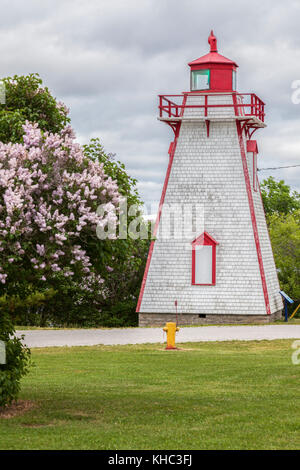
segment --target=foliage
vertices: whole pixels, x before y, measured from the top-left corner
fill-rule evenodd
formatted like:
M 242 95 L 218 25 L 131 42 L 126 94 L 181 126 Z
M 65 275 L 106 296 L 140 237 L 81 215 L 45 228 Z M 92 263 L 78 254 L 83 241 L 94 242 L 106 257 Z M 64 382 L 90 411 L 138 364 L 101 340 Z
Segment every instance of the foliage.
M 11 295 L 3 295 L 0 299 L 0 309 L 7 312 L 12 319 L 14 324 L 31 325 L 43 327 L 49 325 L 49 316 L 47 306 L 58 293 L 53 288 L 47 289 L 47 288 L 42 291 L 36 291 L 28 284 L 26 290 L 27 294 L 24 298 L 17 294 Z
M 101 226 L 104 230 L 110 223 L 116 224 L 119 203 L 121 199 L 116 182 L 105 175 L 102 165 L 85 157 L 79 145 L 74 142 L 74 136 L 71 128 L 67 127 L 58 134 L 42 133 L 38 126 L 27 122 L 24 126 L 24 144 L 0 144 L 0 248 L 1 256 L 0 281 L 3 286 L 3 294 L 13 295 L 17 292 L 23 298 L 29 293 L 51 287 L 61 290 L 61 286 L 75 283 L 80 291 L 89 292 L 96 289 L 104 297 L 105 291 L 104 280 L 94 267 L 85 247 L 90 240 L 99 241 L 96 235 L 96 227 Z M 98 214 L 97 209 L 101 203 L 105 210 L 103 214 Z
M 288 214 L 296 210 L 300 209 L 300 194 L 296 191 L 292 192 L 290 186 L 286 185 L 283 180 L 277 181 L 271 176 L 267 179 L 261 183 L 261 192 L 265 211 L 267 218 L 272 215 L 277 214 Z
M 83 149 L 86 156 L 93 161 L 97 161 L 103 164 L 103 168 L 106 175 L 110 176 L 112 179 L 117 181 L 119 191 L 123 196 L 127 198 L 127 203 L 129 207 L 135 204 L 141 205 L 142 201 L 140 200 L 136 186 L 138 181 L 130 176 L 129 176 L 123 163 L 115 160 L 115 154 L 107 154 L 100 142 L 99 138 L 93 138 L 88 145 L 84 145 Z
M 42 81 L 38 74 L 30 74 L 26 76 L 20 76 L 8 77 L 1 80 L 5 86 L 5 95 L 6 97 L 5 104 L 0 104 L 0 141 L 6 143 L 10 142 L 15 143 L 23 143 L 23 126 L 26 121 L 37 123 L 40 130 L 56 133 L 60 132 L 70 121 L 68 114 L 68 110 L 63 103 L 56 101 L 47 88 L 42 86 Z
M 30 353 L 29 349 L 23 346 L 20 338 L 16 337 L 11 318 L 8 313 L 7 314 L 0 304 L 0 340 L 5 343 L 6 353 L 6 364 L 0 364 L 0 407 L 11 404 L 13 400 L 16 400 L 18 396 L 20 388 L 20 380 L 28 371 L 30 360 Z
M 82 293 L 76 284 L 69 284 L 61 287 L 56 291 L 51 289 L 43 292 L 35 292 L 24 299 L 9 297 L 6 300 L 4 297 L 0 298 L 0 303 L 6 306 L 15 324 L 26 326 L 34 326 L 45 327 L 49 326 L 60 327 L 97 327 L 101 326 L 106 327 L 137 326 L 137 316 L 135 312 L 136 304 L 136 299 L 123 300 L 115 304 L 112 303 L 108 305 L 95 291 Z
M 36 125 L 26 123 L 25 127 L 24 146 L 0 145 L 0 173 L 3 177 L 0 192 L 3 202 L 0 214 L 0 234 L 4 236 L 0 248 L 2 256 L 0 279 L 3 285 L 2 299 L 15 322 L 19 324 L 41 326 L 53 325 L 60 326 L 132 326 L 137 324 L 136 304 L 146 261 L 149 241 L 129 238 L 99 240 L 95 233 L 96 223 L 105 225 L 115 220 L 121 196 L 125 195 L 130 204 L 141 205 L 136 189 L 136 181 L 128 176 L 123 165 L 105 154 L 98 140 L 83 154 L 73 140 L 72 132 L 68 127 L 58 135 L 42 134 Z M 99 202 L 105 203 L 108 209 L 105 217 L 100 218 L 95 212 Z M 128 216 L 125 229 L 136 216 Z
M 261 183 L 262 197 L 268 225 L 272 247 L 281 288 L 291 297 L 295 300 L 300 300 L 300 221 L 300 193 L 291 190 L 290 186 L 286 184 L 283 180 L 277 181 L 272 176 Z M 289 307 L 291 312 L 295 307 L 295 304 Z
M 114 155 L 105 153 L 99 139 L 92 139 L 89 145 L 84 145 L 84 152 L 87 157 L 102 164 L 106 174 L 117 182 L 119 192 L 125 198 L 127 205 L 127 220 L 123 223 L 123 228 L 128 235 L 126 239 L 119 238 L 112 241 L 103 241 L 101 248 L 91 240 L 88 249 L 94 259 L 98 259 L 102 261 L 99 265 L 101 276 L 109 282 L 110 288 L 104 304 L 102 308 L 101 325 L 110 326 L 137 325 L 137 316 L 135 310 L 146 262 L 151 234 L 151 225 L 144 222 L 142 216 L 142 202 L 139 197 L 137 189 L 137 180 L 129 176 L 123 163 L 115 160 Z M 143 233 L 144 238 L 136 238 L 132 231 Z M 122 219 L 119 227 L 122 228 Z M 137 218 L 139 222 L 135 226 Z
M 277 215 L 273 214 L 269 219 L 269 228 L 273 251 L 278 272 L 281 288 L 291 297 L 296 300 L 300 300 L 300 209 L 290 214 L 284 215 Z
M 114 160 L 114 156 L 105 153 L 98 139 L 94 139 L 89 146 L 84 147 L 85 157 L 94 165 L 103 165 L 103 169 L 110 179 L 117 182 L 119 194 L 125 197 L 129 208 L 136 204 L 136 214 L 129 215 L 124 227 L 125 233 L 138 215 L 140 219 L 140 224 L 143 228 L 146 239 L 136 239 L 129 237 L 125 239 L 108 239 L 100 240 L 91 236 L 84 238 L 84 248 L 94 271 L 103 281 L 105 292 L 101 289 L 88 289 L 83 292 L 79 276 L 73 280 L 60 278 L 58 283 L 51 283 L 50 289 L 48 279 L 45 282 L 46 290 L 35 290 L 43 287 L 33 282 L 27 289 L 26 295 L 21 299 L 9 298 L 11 314 L 17 324 L 41 326 L 79 326 L 90 327 L 101 326 L 112 327 L 137 325 L 136 305 L 148 252 L 150 228 L 142 221 L 140 209 L 141 203 L 136 188 L 136 180 L 128 175 L 123 164 Z
M 95 235 L 95 226 L 100 224 L 104 229 L 110 224 L 117 224 L 118 207 L 122 196 L 126 198 L 128 207 L 135 206 L 139 208 L 121 224 L 126 233 L 137 216 L 140 220 L 139 224 L 147 234 L 148 228 L 142 220 L 140 209 L 142 204 L 137 191 L 137 181 L 129 176 L 123 163 L 115 160 L 113 154 L 106 154 L 98 139 L 94 139 L 82 149 L 73 141 L 74 136 L 70 127 L 65 127 L 69 121 L 68 110 L 62 103 L 57 103 L 37 74 L 4 78 L 6 93 L 6 104 L 0 106 L 0 171 L 0 255 L 0 294 L 15 321 L 28 325 L 78 325 L 87 326 L 137 324 L 135 306 L 143 275 L 149 244 L 148 240 L 125 238 L 99 240 Z M 107 213 L 100 217 L 95 208 L 104 202 Z M 20 145 L 3 145 L 8 142 Z

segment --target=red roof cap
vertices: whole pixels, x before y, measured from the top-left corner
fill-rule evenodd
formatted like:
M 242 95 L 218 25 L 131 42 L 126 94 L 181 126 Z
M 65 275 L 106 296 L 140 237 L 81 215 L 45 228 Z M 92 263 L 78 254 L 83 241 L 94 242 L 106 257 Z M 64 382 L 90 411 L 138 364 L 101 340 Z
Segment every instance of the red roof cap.
M 213 31 L 212 30 L 208 39 L 208 43 L 210 44 L 210 52 L 207 54 L 189 63 L 188 65 L 191 66 L 207 64 L 221 64 L 230 65 L 238 67 L 238 65 L 233 61 L 223 56 L 217 52 L 217 39 L 214 35 Z

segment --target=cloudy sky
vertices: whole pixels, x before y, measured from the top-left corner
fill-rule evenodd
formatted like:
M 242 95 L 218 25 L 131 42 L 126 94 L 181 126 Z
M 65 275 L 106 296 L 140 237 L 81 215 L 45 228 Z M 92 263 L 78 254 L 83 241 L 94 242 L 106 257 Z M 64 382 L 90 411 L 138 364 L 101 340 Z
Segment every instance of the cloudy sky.
M 260 168 L 300 164 L 300 105 L 292 102 L 293 82 L 300 79 L 300 0 L 238 0 L 216 0 L 212 2 L 200 0 L 27 0 L 0 0 L 1 11 L 0 24 L 1 77 L 38 72 L 53 94 L 70 107 L 73 126 L 81 143 L 87 143 L 91 137 L 99 137 L 107 152 L 117 153 L 117 158 L 125 163 L 129 173 L 139 180 L 139 190 L 144 200 L 148 202 L 159 199 L 168 159 L 167 153 L 172 134 L 168 126 L 157 121 L 157 94 L 173 94 L 189 90 L 189 71 L 188 62 L 208 52 L 207 38 L 212 27 L 217 37 L 219 52 L 238 63 L 238 91 L 243 92 L 254 92 L 266 102 L 267 128 L 256 132 L 260 152 L 259 163 Z M 282 178 L 294 188 L 300 190 L 300 167 L 288 169 L 260 172 L 261 179 L 271 175 L 278 179 Z

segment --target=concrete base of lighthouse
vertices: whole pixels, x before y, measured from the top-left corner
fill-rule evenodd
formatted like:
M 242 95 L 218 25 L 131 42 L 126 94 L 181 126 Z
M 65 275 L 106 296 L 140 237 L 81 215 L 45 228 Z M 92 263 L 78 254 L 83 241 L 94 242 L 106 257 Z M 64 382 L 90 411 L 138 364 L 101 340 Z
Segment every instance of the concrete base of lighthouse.
M 178 314 L 178 325 L 194 325 L 217 324 L 266 324 L 271 323 L 282 318 L 282 310 L 280 310 L 270 315 L 241 315 L 235 314 L 231 315 L 227 314 L 220 314 L 216 315 L 212 314 Z M 139 313 L 139 327 L 150 326 L 163 326 L 167 322 L 176 322 L 176 315 L 173 313 L 167 314 L 169 313 Z

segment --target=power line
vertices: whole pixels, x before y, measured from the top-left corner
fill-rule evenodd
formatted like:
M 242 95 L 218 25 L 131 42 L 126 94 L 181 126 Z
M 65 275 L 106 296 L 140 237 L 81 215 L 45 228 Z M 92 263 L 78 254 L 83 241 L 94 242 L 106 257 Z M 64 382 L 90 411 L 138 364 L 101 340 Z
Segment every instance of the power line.
M 296 164 L 298 165 L 282 166 L 278 167 L 264 168 L 258 168 L 257 171 L 274 170 L 286 168 L 289 168 L 300 167 L 300 164 Z

